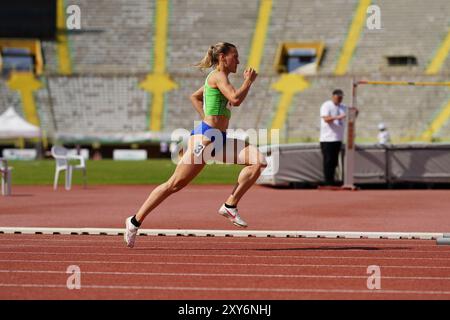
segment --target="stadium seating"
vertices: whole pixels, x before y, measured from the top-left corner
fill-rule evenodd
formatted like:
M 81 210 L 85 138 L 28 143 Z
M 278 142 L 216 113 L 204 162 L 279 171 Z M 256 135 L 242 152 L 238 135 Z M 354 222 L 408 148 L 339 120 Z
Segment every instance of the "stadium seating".
M 394 73 L 396 68 L 387 68 L 386 57 L 394 55 L 414 55 L 417 59 L 418 65 L 407 69 L 407 73 L 423 74 L 430 60 L 448 31 L 449 2 L 444 0 L 431 1 L 430 2 L 401 0 L 396 1 L 382 0 L 371 1 L 381 8 L 381 30 L 370 30 L 364 28 L 356 52 L 353 57 L 350 72 L 356 74 L 372 75 L 374 73 Z M 449 65 L 450 59 L 447 59 L 447 68 L 443 68 L 442 73 L 449 75 L 450 71 Z M 405 73 L 404 69 L 400 68 L 400 73 Z
M 281 94 L 270 87 L 280 78 L 273 66 L 277 46 L 284 41 L 324 41 L 326 50 L 317 75 L 305 77 L 310 87 L 294 96 L 286 125 L 282 130 L 283 137 L 296 141 L 317 141 L 319 128 L 318 109 L 336 87 L 342 88 L 346 94 L 345 102 L 350 103 L 350 77 L 387 80 L 447 81 L 450 74 L 450 58 L 447 58 L 439 74 L 432 76 L 425 76 L 426 68 L 447 32 L 448 16 L 450 4 L 447 0 L 435 0 L 427 3 L 417 0 L 375 0 L 371 2 L 381 7 L 381 30 L 363 30 L 346 76 L 334 76 L 334 70 L 358 1 L 354 0 L 306 1 L 274 1 L 258 78 L 246 101 L 233 112 L 230 128 L 269 128 Z M 139 88 L 139 84 L 153 68 L 153 52 L 155 1 L 127 0 L 92 1 L 82 0 L 75 3 L 81 7 L 82 31 L 68 33 L 73 75 L 59 75 L 56 43 L 44 41 L 45 76 L 40 79 L 45 86 L 34 93 L 41 124 L 49 135 L 59 131 L 73 133 L 109 133 L 142 131 L 148 129 L 151 94 Z M 198 117 L 188 99 L 189 95 L 204 83 L 205 74 L 191 66 L 203 57 L 209 45 L 222 40 L 235 43 L 239 49 L 241 65 L 240 72 L 246 65 L 258 13 L 259 0 L 239 1 L 191 1 L 171 0 L 170 5 L 167 48 L 167 72 L 179 88 L 166 94 L 162 130 L 168 132 L 177 128 L 191 129 Z M 361 87 L 358 93 L 358 104 L 362 112 L 357 125 L 359 141 L 375 141 L 378 122 L 386 122 L 394 141 L 403 142 L 414 139 L 424 131 L 438 111 L 450 100 L 449 88 L 377 87 Z M 7 78 L 0 80 L 0 112 L 12 105 L 21 114 L 22 110 L 20 95 L 7 87 Z M 386 57 L 392 55 L 414 55 L 419 65 L 412 67 L 388 67 Z M 436 133 L 436 137 L 445 140 L 450 139 L 450 123 Z M 237 86 L 243 77 L 239 74 L 230 78 Z M 69 6 L 76 1 L 66 1 Z

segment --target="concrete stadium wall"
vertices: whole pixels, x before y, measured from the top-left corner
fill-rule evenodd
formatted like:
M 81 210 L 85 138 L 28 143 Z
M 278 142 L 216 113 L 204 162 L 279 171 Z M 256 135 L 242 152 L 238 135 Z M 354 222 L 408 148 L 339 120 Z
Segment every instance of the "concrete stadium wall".
M 346 76 L 334 76 L 334 70 L 358 1 L 354 0 L 302 1 L 274 0 L 261 63 L 259 77 L 243 105 L 233 111 L 230 128 L 269 128 L 281 95 L 271 87 L 279 78 L 273 67 L 276 50 L 280 43 L 286 41 L 325 41 L 326 52 L 317 75 L 305 77 L 311 86 L 294 96 L 282 134 L 295 141 L 317 141 L 319 129 L 318 108 L 329 96 L 332 89 L 339 87 L 347 93 L 345 102 L 350 103 L 350 77 L 387 80 L 448 81 L 450 73 L 450 57 L 447 58 L 439 74 L 435 76 L 423 75 L 447 31 L 450 3 L 446 0 L 436 0 L 425 3 L 419 0 L 375 0 L 371 2 L 381 7 L 382 30 L 363 30 Z M 78 4 L 81 8 L 82 31 L 68 33 L 73 75 L 59 75 L 57 50 L 55 42 L 43 42 L 43 49 L 46 62 L 45 75 L 40 79 L 45 85 L 34 94 L 42 126 L 50 133 L 56 130 L 91 132 L 143 131 L 147 129 L 152 96 L 139 88 L 139 84 L 152 69 L 155 26 L 155 1 L 125 0 L 68 0 L 65 5 Z M 237 87 L 241 84 L 242 70 L 246 67 L 261 0 L 242 1 L 234 0 L 226 1 L 171 0 L 169 4 L 169 14 L 167 48 L 167 72 L 179 87 L 165 95 L 162 131 L 170 131 L 177 128 L 190 129 L 198 118 L 187 97 L 203 83 L 206 75 L 191 66 L 201 59 L 209 46 L 219 41 L 234 42 L 239 48 L 241 64 L 239 74 L 231 76 L 231 80 Z M 376 125 L 382 121 L 388 126 L 394 139 L 402 142 L 415 138 L 423 132 L 435 116 L 450 100 L 450 89 L 441 87 L 375 87 L 363 86 L 358 94 L 361 113 L 357 126 L 359 139 L 371 141 L 376 137 Z M 4 78 L 0 82 L 0 113 L 10 105 L 22 114 L 21 98 L 18 93 L 9 89 Z M 394 54 L 416 55 L 419 63 L 417 67 L 397 68 L 386 66 L 386 56 Z M 450 125 L 448 121 L 436 134 L 437 138 L 450 140 Z

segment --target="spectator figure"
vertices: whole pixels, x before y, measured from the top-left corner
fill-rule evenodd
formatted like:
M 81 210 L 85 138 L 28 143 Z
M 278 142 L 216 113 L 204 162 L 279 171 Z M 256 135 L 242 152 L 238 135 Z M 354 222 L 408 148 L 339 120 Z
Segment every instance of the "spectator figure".
M 323 103 L 320 109 L 321 124 L 320 127 L 320 145 L 323 158 L 323 168 L 325 181 L 324 182 L 325 186 L 335 186 L 335 171 L 338 164 L 339 155 L 344 137 L 346 112 L 348 107 L 342 104 L 344 94 L 341 89 L 337 89 L 332 92 L 332 99 Z M 356 110 L 356 114 L 358 114 L 358 110 Z
M 379 123 L 378 126 L 379 133 L 378 134 L 378 143 L 381 145 L 387 145 L 391 143 L 390 139 L 390 135 L 384 123 Z

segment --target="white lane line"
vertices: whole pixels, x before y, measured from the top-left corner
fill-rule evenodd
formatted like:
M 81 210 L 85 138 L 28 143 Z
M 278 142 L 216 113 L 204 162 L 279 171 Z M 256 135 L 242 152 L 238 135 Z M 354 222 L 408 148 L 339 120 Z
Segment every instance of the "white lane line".
M 186 277 L 247 277 L 270 278 L 315 278 L 338 279 L 367 279 L 366 275 L 362 276 L 342 275 L 319 275 L 297 274 L 258 274 L 236 273 L 191 273 L 145 272 L 120 272 L 98 271 L 82 271 L 82 274 L 104 275 L 141 276 L 163 276 Z M 450 277 L 434 277 L 412 276 L 387 276 L 383 275 L 382 279 L 409 280 L 450 280 Z M 66 274 L 66 271 L 52 270 L 0 270 L 0 273 L 24 273 L 53 274 Z
M 221 230 L 183 229 L 139 229 L 138 234 L 152 236 L 194 236 L 205 237 L 210 236 L 225 237 L 229 236 L 234 237 L 275 237 L 287 238 L 291 237 L 320 238 L 329 238 L 334 239 L 338 238 L 351 239 L 369 238 L 374 239 L 412 239 L 435 240 L 442 237 L 444 233 L 428 232 L 372 232 L 350 231 L 303 231 L 289 230 L 285 231 L 275 230 Z M 105 234 L 116 235 L 123 234 L 124 229 L 120 228 L 64 228 L 32 227 L 0 227 L 0 232 L 7 233 L 22 233 L 33 234 L 37 233 L 50 234 L 58 233 L 61 234 Z
M 367 269 L 367 265 L 339 265 L 327 264 L 323 265 L 317 264 L 284 264 L 262 263 L 237 263 L 193 262 L 166 262 L 144 261 L 116 261 L 94 260 L 78 260 L 74 259 L 62 260 L 40 260 L 18 259 L 8 259 L 4 260 L 0 260 L 0 262 L 11 263 L 65 263 L 75 263 L 82 264 L 80 263 L 93 264 L 130 264 L 153 265 L 186 265 L 209 266 L 251 266 L 274 267 L 304 267 L 331 268 L 329 267 L 338 268 L 353 268 L 357 267 Z M 383 265 L 383 268 L 421 269 L 450 269 L 450 266 L 430 266 L 408 265 Z
M 288 259 L 369 259 L 392 260 L 445 260 L 450 260 L 445 258 L 407 257 L 389 257 L 367 256 L 363 257 L 343 256 L 313 256 L 306 255 L 302 256 L 296 255 L 270 255 L 228 254 L 191 254 L 153 253 L 133 253 L 135 252 L 117 253 L 91 252 L 47 252 L 25 251 L 0 251 L 0 254 L 21 254 L 40 255 L 38 254 L 47 255 L 69 255 L 73 256 L 80 255 L 92 255 L 96 256 L 100 255 L 105 256 L 142 256 L 171 257 L 184 257 L 188 258 L 195 257 L 202 257 L 209 258 L 207 257 L 240 258 L 263 258 L 271 258 L 275 259 L 279 258 Z M 180 251 L 184 251 L 185 250 L 180 249 Z
M 431 291 L 409 290 L 389 290 L 383 289 L 377 290 L 335 289 L 312 289 L 290 288 L 267 288 L 217 287 L 187 287 L 165 286 L 138 286 L 116 285 L 83 285 L 82 289 L 94 289 L 125 290 L 145 290 L 168 291 L 207 291 L 246 292 L 265 292 L 300 293 L 357 293 L 380 294 L 402 294 L 425 295 L 450 295 L 450 291 Z M 34 288 L 58 288 L 67 289 L 67 286 L 63 285 L 35 284 L 24 284 L 4 283 L 0 283 L 0 287 Z
M 232 241 L 281 241 L 285 242 L 290 241 L 297 243 L 299 241 L 335 241 L 339 243 L 348 241 L 361 242 L 380 242 L 384 244 L 387 243 L 398 243 L 400 239 L 392 238 L 369 238 L 365 237 L 361 238 L 336 238 L 314 237 L 258 237 L 254 236 L 236 237 L 212 236 L 196 236 L 192 235 L 188 236 L 181 233 L 177 236 L 171 236 L 155 235 L 151 234 L 139 234 L 138 238 L 143 240 L 150 239 L 164 241 L 170 240 L 175 241 L 184 241 L 188 239 L 192 241 L 198 241 L 206 239 L 210 241 L 218 240 L 225 241 L 227 240 Z M 15 238 L 20 237 L 24 239 L 35 239 L 36 237 L 40 237 L 44 239 L 62 238 L 72 242 L 72 238 L 80 238 L 89 241 L 92 239 L 105 238 L 118 239 L 123 234 L 88 234 L 40 233 L 2 233 L 0 230 L 0 237 L 5 237 Z M 414 238 L 412 239 L 402 238 L 402 243 L 421 242 L 428 246 L 429 239 Z M 144 230 L 152 230 L 150 229 L 141 229 Z M 183 232 L 187 230 L 179 230 Z
M 137 238 L 139 242 L 148 242 L 185 243 L 199 243 L 204 244 L 206 240 L 208 244 L 241 244 L 268 245 L 275 244 L 298 245 L 350 245 L 373 246 L 391 246 L 395 245 L 406 249 L 411 248 L 411 246 L 418 247 L 426 247 L 441 248 L 433 244 L 420 244 L 412 242 L 430 242 L 427 240 L 403 240 L 399 244 L 399 240 L 385 239 L 342 239 L 336 242 L 335 239 L 313 238 L 297 238 L 296 242 L 291 242 L 289 237 L 284 240 L 280 238 L 257 238 L 255 237 L 241 238 L 199 237 L 180 237 L 146 236 L 141 236 Z M 75 240 L 76 236 L 58 235 L 43 235 L 37 234 L 32 236 L 34 238 L 24 237 L 28 234 L 0 234 L 0 239 L 3 241 L 13 241 L 17 242 L 18 238 L 2 239 L 1 238 L 7 236 L 20 237 L 20 240 L 45 242 L 49 240 L 59 242 L 84 242 L 97 243 L 101 241 L 103 243 L 117 243 L 122 242 L 122 237 L 115 236 L 85 235 L 79 235 L 79 237 L 89 237 Z M 104 240 L 103 237 L 117 238 L 115 240 Z M 57 239 L 59 237 L 70 237 L 75 239 Z M 442 247 L 441 252 L 446 252 L 446 248 Z M 43 237 L 47 237 L 42 239 L 35 239 L 35 237 Z M 183 238 L 183 240 L 178 240 L 179 238 Z M 100 241 L 98 237 L 102 237 Z M 320 241 L 325 240 L 325 242 Z

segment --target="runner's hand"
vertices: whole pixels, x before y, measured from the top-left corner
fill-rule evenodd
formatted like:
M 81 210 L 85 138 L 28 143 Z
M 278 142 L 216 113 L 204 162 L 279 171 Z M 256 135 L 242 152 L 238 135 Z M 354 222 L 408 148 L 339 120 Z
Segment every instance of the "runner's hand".
M 251 80 L 249 81 L 254 82 L 257 76 L 257 75 L 256 71 L 252 68 L 247 68 L 244 72 L 244 79 L 247 80 Z

